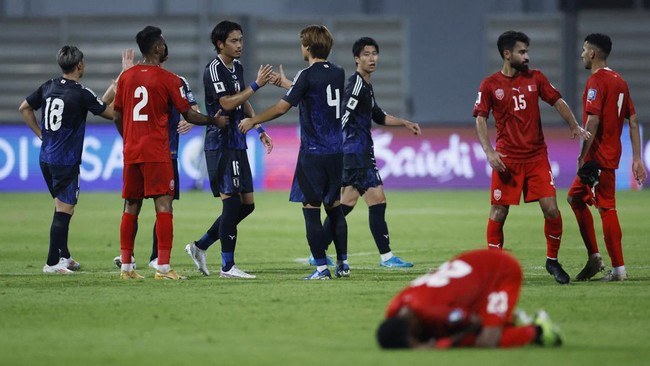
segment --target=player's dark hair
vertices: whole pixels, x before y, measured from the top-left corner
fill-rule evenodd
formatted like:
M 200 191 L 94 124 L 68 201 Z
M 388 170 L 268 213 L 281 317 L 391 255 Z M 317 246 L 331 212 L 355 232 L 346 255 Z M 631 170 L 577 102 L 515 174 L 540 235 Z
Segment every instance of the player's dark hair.
M 150 53 L 155 45 L 162 37 L 162 31 L 160 28 L 153 26 L 146 26 L 144 29 L 137 33 L 136 37 L 136 41 L 138 45 L 139 49 L 143 56 Z
M 360 54 L 363 49 L 367 46 L 374 46 L 376 50 L 377 53 L 379 53 L 379 47 L 377 43 L 373 38 L 369 37 L 362 37 L 355 41 L 352 48 L 352 52 L 354 57 L 359 57 Z
M 385 320 L 381 323 L 377 331 L 377 340 L 381 348 L 389 349 L 402 348 L 409 348 L 409 327 L 408 322 L 406 319 L 399 317 L 393 317 Z
M 497 41 L 497 45 L 499 53 L 502 59 L 504 58 L 504 51 L 508 50 L 512 52 L 517 42 L 521 42 L 529 46 L 530 42 L 530 39 L 525 33 L 511 30 L 507 31 L 500 35 Z
M 333 37 L 329 30 L 323 25 L 310 25 L 301 30 L 300 35 L 302 45 L 308 49 L 311 56 L 315 58 L 323 59 L 327 59 L 334 43 Z
M 214 46 L 216 51 L 219 52 L 219 49 L 217 45 L 218 40 L 225 44 L 229 34 L 234 31 L 240 31 L 243 35 L 243 31 L 241 25 L 232 21 L 224 20 L 216 25 L 213 29 L 211 33 L 211 41 Z
M 77 65 L 83 61 L 84 55 L 77 47 L 68 45 L 64 45 L 57 53 L 57 61 L 63 73 L 68 73 L 73 72 Z
M 599 33 L 593 33 L 586 36 L 584 41 L 594 46 L 603 52 L 605 59 L 610 54 L 612 47 L 612 43 L 611 38 L 607 35 Z

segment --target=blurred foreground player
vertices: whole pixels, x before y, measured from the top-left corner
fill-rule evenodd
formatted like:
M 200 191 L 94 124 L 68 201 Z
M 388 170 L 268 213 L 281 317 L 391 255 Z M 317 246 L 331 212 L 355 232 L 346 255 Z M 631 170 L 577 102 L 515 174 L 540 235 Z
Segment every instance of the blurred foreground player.
M 519 314 L 517 323 L 529 324 L 515 324 L 513 312 L 519 296 L 522 279 L 522 270 L 515 258 L 504 252 L 484 249 L 464 253 L 442 264 L 438 269 L 416 279 L 405 289 L 392 299 L 387 308 L 386 318 L 377 330 L 377 339 L 381 348 L 429 348 L 470 347 L 503 348 L 536 344 L 544 346 L 559 346 L 562 342 L 559 331 L 544 311 L 539 311 L 531 324 L 527 316 Z

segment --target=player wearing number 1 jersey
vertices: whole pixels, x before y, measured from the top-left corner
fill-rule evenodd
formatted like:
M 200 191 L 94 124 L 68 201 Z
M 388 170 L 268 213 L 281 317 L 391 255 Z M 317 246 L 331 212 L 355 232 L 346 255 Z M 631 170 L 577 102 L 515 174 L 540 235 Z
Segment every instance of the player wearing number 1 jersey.
M 203 115 L 191 109 L 178 76 L 160 67 L 161 63 L 167 58 L 168 49 L 159 27 L 147 26 L 137 34 L 136 41 L 144 57 L 144 61 L 124 72 L 119 79 L 115 101 L 115 122 L 124 139 L 124 180 L 122 196 L 126 200 L 120 230 L 121 252 L 121 279 L 135 279 L 143 277 L 134 271 L 132 260 L 137 220 L 142 204 L 143 198 L 153 198 L 156 212 L 156 233 L 158 240 L 158 265 L 154 278 L 178 280 L 183 278 L 169 267 L 173 236 L 172 202 L 176 186 L 172 165 L 168 129 L 170 106 L 173 105 L 185 118 L 188 122 L 195 124 L 217 124 L 217 118 Z
M 520 311 L 515 318 L 513 312 L 518 301 L 522 280 L 522 270 L 515 258 L 501 251 L 482 249 L 464 253 L 442 264 L 438 269 L 416 279 L 391 300 L 386 311 L 386 319 L 377 330 L 377 338 L 381 348 L 434 348 L 443 349 L 451 347 L 515 347 L 534 343 L 545 346 L 557 346 L 562 343 L 558 330 L 543 311 L 538 312 L 533 322 Z
M 310 276 L 304 278 L 310 280 L 331 278 L 331 274 L 327 266 L 325 234 L 321 220 L 320 207 L 322 203 L 331 223 L 331 231 L 337 253 L 337 265 L 335 273 L 337 277 L 348 277 L 350 273 L 347 257 L 347 224 L 340 206 L 340 188 L 342 180 L 343 159 L 342 152 L 341 101 L 345 78 L 343 69 L 327 61 L 333 42 L 332 35 L 326 27 L 321 25 L 311 25 L 301 30 L 301 49 L 304 59 L 310 65 L 295 76 L 293 83 L 283 77 L 274 78 L 274 84 L 290 89 L 286 95 L 276 104 L 255 117 L 243 120 L 239 125 L 240 130 L 245 133 L 256 124 L 265 122 L 281 116 L 293 106 L 299 105 L 301 141 L 297 164 L 290 195 L 290 202 L 302 202 L 307 238 L 311 252 L 316 262 L 317 268 Z
M 83 53 L 76 47 L 65 45 L 58 51 L 57 60 L 64 75 L 46 82 L 24 100 L 20 106 L 19 110 L 25 122 L 42 142 L 40 152 L 40 166 L 48 188 L 54 200 L 55 210 L 50 230 L 50 241 L 48 257 L 43 269 L 44 273 L 69 273 L 80 268 L 80 264 L 73 259 L 68 248 L 68 237 L 69 225 L 79 195 L 79 167 L 81 162 L 87 115 L 89 111 L 108 119 L 113 119 L 113 109 L 108 105 L 112 102 L 114 94 L 114 85 L 110 86 L 101 100 L 92 91 L 78 82 L 84 75 L 85 66 Z M 41 124 L 37 122 L 35 112 L 41 108 Z
M 581 56 L 585 67 L 591 71 L 591 75 L 586 84 L 583 95 L 583 120 L 586 128 L 592 136 L 584 142 L 578 160 L 578 166 L 582 171 L 588 163 L 594 166 L 595 179 L 589 186 L 576 177 L 568 193 L 568 201 L 576 216 L 583 241 L 587 250 L 588 260 L 583 270 L 576 276 L 576 280 L 587 280 L 605 268 L 598 249 L 592 216 L 587 204 L 593 204 L 597 208 L 601 218 L 605 244 L 611 260 L 612 270 L 601 279 L 605 281 L 621 281 L 627 278 L 622 249 L 622 233 L 616 209 L 615 186 L 616 181 L 615 172 L 618 167 L 622 151 L 621 136 L 625 119 L 629 120 L 630 139 L 632 150 L 632 172 L 639 185 L 647 179 L 647 172 L 641 157 L 640 131 L 637 117 L 627 83 L 618 73 L 607 67 L 607 59 L 613 46 L 609 36 L 597 33 L 588 35 L 585 39 Z
M 567 123 L 570 128 L 572 138 L 579 136 L 586 138 L 587 134 L 578 124 L 573 114 L 559 93 L 550 83 L 541 71 L 528 69 L 528 47 L 530 40 L 523 32 L 507 31 L 500 36 L 497 43 L 498 49 L 503 61 L 503 68 L 481 82 L 473 113 L 476 120 L 477 134 L 492 170 L 491 207 L 487 230 L 487 242 L 489 248 L 502 249 L 504 244 L 503 226 L 507 217 L 510 205 L 518 205 L 523 191 L 525 202 L 538 201 L 545 218 L 544 232 L 547 244 L 546 257 L 546 268 L 559 284 L 567 284 L 570 280 L 568 275 L 562 268 L 558 261 L 558 255 L 562 233 L 562 218 L 557 205 L 555 188 L 543 134 L 538 103 L 540 99 L 553 106 Z M 487 131 L 487 119 L 491 111 L 494 117 L 496 128 L 496 148 L 492 147 Z

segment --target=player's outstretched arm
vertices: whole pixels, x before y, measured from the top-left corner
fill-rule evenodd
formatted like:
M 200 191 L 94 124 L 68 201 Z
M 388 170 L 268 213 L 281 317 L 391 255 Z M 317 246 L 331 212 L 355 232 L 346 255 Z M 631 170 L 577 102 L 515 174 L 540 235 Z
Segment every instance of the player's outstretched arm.
M 580 154 L 578 158 L 578 170 L 584 163 L 584 159 L 592 144 L 594 140 L 598 127 L 600 123 L 599 117 L 595 115 L 588 115 L 587 121 L 585 126 L 588 133 L 589 137 L 583 141 Z
M 279 67 L 279 73 L 273 72 L 271 76 L 270 82 L 274 85 L 285 89 L 289 89 L 291 87 L 292 83 L 285 75 L 282 64 L 280 64 Z
M 221 115 L 222 110 L 218 110 L 214 116 L 210 116 L 204 115 L 192 109 L 190 109 L 181 115 L 189 122 L 196 125 L 215 125 L 220 128 L 224 128 L 229 122 L 228 118 L 222 118 Z
M 240 131 L 243 133 L 247 133 L 250 130 L 256 125 L 272 120 L 279 117 L 283 115 L 291 108 L 291 104 L 286 101 L 282 99 L 278 103 L 268 108 L 260 114 L 250 118 L 243 119 L 238 126 Z
M 224 111 L 230 111 L 234 110 L 245 103 L 257 90 L 267 84 L 270 79 L 273 72 L 272 66 L 267 64 L 268 65 L 260 65 L 256 79 L 256 80 L 243 90 L 236 94 L 223 96 L 219 99 L 219 103 Z
M 566 122 L 570 129 L 571 134 L 571 138 L 579 137 L 584 140 L 588 140 L 590 136 L 589 132 L 582 128 L 578 123 L 573 113 L 566 102 L 561 98 L 554 104 L 554 107 L 560 115 Z
M 24 121 L 30 128 L 35 134 L 38 138 L 42 140 L 42 132 L 36 118 L 34 110 L 28 103 L 25 99 L 19 107 L 19 111 Z
M 392 116 L 387 114 L 385 118 L 385 125 L 392 126 L 403 126 L 409 130 L 415 135 L 421 135 L 421 130 L 419 124 L 400 118 Z

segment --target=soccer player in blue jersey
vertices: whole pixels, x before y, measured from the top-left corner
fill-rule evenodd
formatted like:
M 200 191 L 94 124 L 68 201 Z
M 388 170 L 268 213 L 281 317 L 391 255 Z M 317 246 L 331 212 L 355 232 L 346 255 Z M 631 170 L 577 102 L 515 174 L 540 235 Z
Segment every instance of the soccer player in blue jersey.
M 49 190 L 54 200 L 55 211 L 50 230 L 50 241 L 47 261 L 43 268 L 44 273 L 68 274 L 80 268 L 80 264 L 72 258 L 68 245 L 69 224 L 78 200 L 80 168 L 87 115 L 88 111 L 108 119 L 113 119 L 113 110 L 110 105 L 115 95 L 115 83 L 110 86 L 101 99 L 91 90 L 78 83 L 85 73 L 84 55 L 77 47 L 65 45 L 57 52 L 57 61 L 64 75 L 45 82 L 21 103 L 19 110 L 25 122 L 42 142 L 40 152 L 40 167 Z M 41 109 L 41 123 L 37 122 L 35 111 Z
M 172 104 L 168 118 L 170 149 L 171 153 L 172 165 L 174 173 L 174 179 L 176 183 L 176 188 L 174 192 L 174 200 L 180 200 L 180 187 L 178 163 L 178 157 L 179 135 L 188 133 L 194 125 L 184 120 L 176 108 Z M 156 225 L 154 222 L 153 231 L 153 243 L 152 250 L 149 261 L 149 267 L 153 269 L 157 269 L 158 249 L 158 242 L 156 232 Z M 183 88 L 183 92 L 188 100 L 192 109 L 199 112 L 198 106 L 188 82 L 184 77 L 180 76 Z M 127 69 L 134 65 L 134 53 L 132 49 L 128 49 L 123 52 L 122 64 L 123 62 L 123 69 Z M 117 267 L 121 269 L 121 256 L 117 255 L 113 261 Z M 135 264 L 135 258 L 132 258 L 132 263 Z M 227 119 L 221 116 L 218 118 Z
M 343 165 L 341 115 L 341 99 L 344 88 L 345 77 L 343 69 L 327 61 L 333 42 L 333 38 L 327 27 L 320 25 L 310 25 L 300 32 L 302 55 L 310 66 L 298 72 L 292 83 L 284 77 L 273 84 L 277 84 L 289 89 L 286 95 L 276 104 L 255 117 L 244 119 L 239 125 L 240 130 L 245 133 L 256 125 L 276 118 L 284 114 L 293 106 L 299 105 L 301 137 L 299 154 L 290 195 L 290 202 L 302 202 L 308 243 L 317 266 L 316 270 L 304 279 L 310 280 L 331 278 L 331 274 L 327 266 L 325 234 L 320 217 L 320 207 L 322 203 L 331 223 L 330 228 L 337 254 L 336 277 L 348 277 L 350 273 L 347 257 L 347 224 L 340 206 L 340 190 Z
M 376 69 L 379 51 L 379 46 L 373 38 L 364 37 L 357 40 L 353 45 L 352 51 L 357 68 L 355 73 L 349 78 L 344 94 L 343 103 L 345 110 L 342 120 L 344 140 L 343 145 L 344 163 L 341 204 L 345 216 L 352 211 L 361 195 L 368 205 L 370 230 L 381 257 L 380 265 L 384 267 L 412 267 L 414 263 L 405 261 L 393 254 L 390 247 L 388 228 L 385 220 L 386 202 L 382 181 L 376 164 L 371 130 L 372 122 L 385 126 L 403 126 L 416 135 L 422 134 L 419 125 L 410 121 L 392 116 L 383 111 L 376 102 L 372 85 L 370 81 L 371 75 Z M 326 217 L 324 225 L 327 234 L 330 223 Z
M 224 130 L 213 126 L 207 126 L 204 146 L 210 184 L 213 195 L 221 198 L 223 206 L 221 214 L 199 240 L 189 243 L 185 249 L 194 262 L 198 270 L 206 276 L 210 275 L 206 262 L 206 250 L 218 239 L 221 243 L 221 277 L 252 278 L 257 277 L 241 270 L 236 266 L 234 257 L 237 235 L 237 224 L 254 211 L 253 179 L 247 155 L 246 136 L 237 129 L 238 122 L 247 117 L 256 115 L 248 100 L 260 88 L 267 84 L 273 71 L 270 65 L 260 66 L 256 80 L 247 87 L 244 81 L 243 67 L 239 60 L 243 46 L 243 30 L 239 24 L 225 20 L 216 25 L 211 34 L 211 40 L 218 54 L 205 68 L 203 80 L 204 84 L 206 108 L 209 114 L 222 110 L 231 123 Z M 256 129 L 268 152 L 272 151 L 272 141 L 261 126 Z

